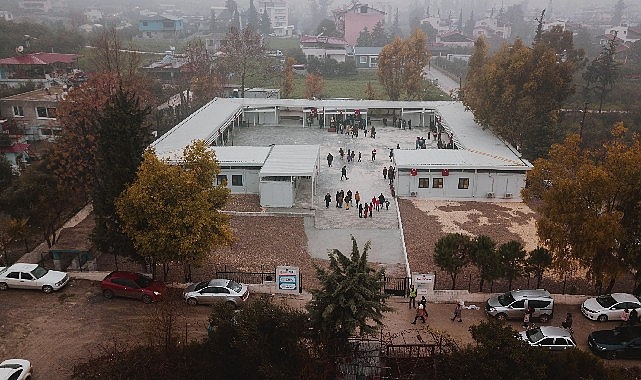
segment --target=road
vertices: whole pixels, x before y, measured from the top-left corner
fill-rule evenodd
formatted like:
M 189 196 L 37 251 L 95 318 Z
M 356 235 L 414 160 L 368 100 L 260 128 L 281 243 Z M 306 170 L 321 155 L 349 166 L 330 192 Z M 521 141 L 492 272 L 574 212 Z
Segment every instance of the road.
M 424 70 L 427 79 L 434 80 L 438 80 L 438 86 L 445 92 L 449 94 L 458 90 L 459 88 L 459 83 L 448 76 L 441 70 L 434 66 L 430 66 Z

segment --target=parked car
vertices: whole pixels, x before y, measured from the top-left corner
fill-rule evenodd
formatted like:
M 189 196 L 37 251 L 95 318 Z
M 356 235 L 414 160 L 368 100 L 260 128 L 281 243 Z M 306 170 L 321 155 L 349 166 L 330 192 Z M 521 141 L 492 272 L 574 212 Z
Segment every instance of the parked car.
M 139 273 L 123 271 L 114 271 L 105 277 L 101 283 L 101 289 L 105 298 L 110 299 L 115 296 L 139 299 L 146 303 L 158 301 L 165 292 L 166 288 L 164 284 Z
M 223 279 L 213 279 L 209 281 L 190 284 L 184 291 L 184 298 L 189 305 L 206 304 L 213 304 L 219 302 L 223 302 L 235 308 L 239 306 L 246 301 L 249 296 L 249 292 L 247 286 L 231 280 Z
M 554 301 L 552 296 L 547 290 L 541 289 L 533 289 L 531 290 L 514 290 L 488 299 L 485 306 L 485 310 L 487 314 L 500 320 L 511 319 L 523 319 L 526 307 L 525 303 L 527 302 L 527 306 L 533 309 L 532 317 L 537 318 L 544 323 L 550 320 L 553 316 Z
M 641 358 L 641 326 L 621 326 L 611 330 L 601 330 L 592 332 L 588 337 L 588 345 L 595 354 L 609 359 L 613 359 L 617 357 Z
M 17 263 L 7 267 L 0 267 L 0 290 L 5 290 L 9 288 L 28 289 L 36 289 L 41 290 L 45 293 L 50 293 L 55 290 L 58 290 L 66 285 L 70 279 L 67 273 L 58 271 L 48 270 L 36 264 L 21 263 Z
M 576 343 L 573 338 L 571 332 L 567 329 L 561 327 L 543 326 L 533 328 L 520 332 L 520 338 L 532 346 L 542 347 L 554 351 L 564 350 L 570 348 L 576 348 Z
M 10 359 L 3 361 L 0 365 L 0 380 L 25 380 L 31 378 L 32 370 L 31 364 L 28 360 L 20 359 Z
M 641 313 L 641 300 L 639 297 L 625 293 L 615 293 L 607 295 L 602 295 L 597 297 L 589 298 L 581 304 L 581 311 L 586 317 L 592 320 L 596 320 L 603 322 L 610 320 L 621 320 L 621 316 L 626 307 L 630 312 L 634 309 L 638 310 L 637 313 Z

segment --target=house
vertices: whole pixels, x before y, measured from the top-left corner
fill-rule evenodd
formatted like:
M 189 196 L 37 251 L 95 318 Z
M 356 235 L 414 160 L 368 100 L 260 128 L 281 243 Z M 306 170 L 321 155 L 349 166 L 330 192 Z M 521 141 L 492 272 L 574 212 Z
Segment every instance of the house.
M 98 23 L 102 21 L 103 19 L 103 14 L 101 10 L 94 8 L 90 9 L 87 9 L 84 13 L 85 17 L 86 17 L 88 22 L 92 24 Z
M 620 26 L 606 28 L 604 34 L 607 36 L 612 36 L 616 34 L 617 38 L 621 40 L 625 44 L 630 45 L 635 42 L 641 40 L 641 27 L 631 27 L 625 24 Z
M 287 1 L 283 0 L 259 0 L 257 4 L 257 10 L 259 15 L 266 11 L 269 18 L 274 35 L 281 37 L 289 37 L 293 35 L 293 26 L 289 24 L 289 9 Z
M 187 56 L 174 54 L 174 52 L 170 50 L 165 53 L 166 55 L 159 61 L 153 62 L 148 65 L 140 68 L 142 71 L 159 80 L 160 82 L 170 84 L 181 83 L 189 79 L 190 71 Z
M 337 31 L 343 33 L 344 39 L 348 44 L 354 46 L 360 34 L 363 29 L 373 30 L 377 23 L 384 23 L 385 17 L 385 12 L 372 8 L 365 4 L 355 2 L 349 5 L 346 5 L 342 8 L 334 10 L 333 13 Z
M 346 50 L 347 42 L 343 39 L 335 37 L 317 36 L 303 35 L 300 40 L 300 46 L 303 52 L 308 59 L 311 57 L 316 57 L 320 59 L 325 58 L 330 58 L 334 59 L 338 62 L 345 62 L 346 58 Z
M 184 26 L 182 18 L 166 15 L 156 15 L 139 20 L 139 30 L 143 37 L 151 38 L 160 36 L 167 37 L 176 36 L 184 31 Z
M 508 39 L 511 35 L 511 25 L 507 22 L 503 21 L 497 17 L 488 17 L 475 22 L 475 26 L 473 30 L 473 37 L 475 41 L 478 37 L 483 36 L 487 38 L 497 37 L 503 39 Z
M 378 57 L 383 47 L 363 47 L 355 46 L 353 50 L 354 59 L 356 64 L 357 69 L 376 69 Z
M 8 11 L 0 10 L 0 18 L 5 20 L 6 21 L 12 21 L 14 18 L 12 13 Z
M 51 81 L 60 78 L 65 78 L 72 74 L 77 64 L 77 59 L 81 56 L 74 54 L 68 54 L 39 52 L 37 53 L 25 54 L 7 58 L 0 59 L 0 84 L 9 87 L 19 87 L 29 82 L 43 85 Z
M 474 44 L 474 40 L 471 38 L 464 35 L 460 32 L 456 30 L 452 30 L 441 34 L 436 35 L 436 43 L 445 46 L 450 47 L 473 48 Z
M 45 13 L 51 11 L 53 7 L 53 0 L 23 0 L 18 3 L 20 9 L 30 12 L 43 12 Z
M 51 86 L 50 88 L 40 89 L 24 93 L 6 97 L 0 99 L 0 117 L 7 119 L 10 124 L 13 124 L 23 138 L 29 141 L 52 140 L 57 136 L 61 134 L 61 128 L 56 118 L 56 112 L 59 101 L 65 97 L 69 89 L 65 86 Z

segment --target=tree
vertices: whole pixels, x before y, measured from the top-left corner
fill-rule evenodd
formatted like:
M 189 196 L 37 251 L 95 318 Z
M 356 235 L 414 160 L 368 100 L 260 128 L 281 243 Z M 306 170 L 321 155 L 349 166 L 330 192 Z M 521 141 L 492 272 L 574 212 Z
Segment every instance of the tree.
M 90 61 L 96 72 L 103 72 L 116 73 L 118 77 L 128 81 L 139 80 L 138 70 L 142 65 L 142 55 L 124 48 L 118 32 L 115 28 L 110 28 L 102 31 L 93 42 L 94 49 L 90 53 Z
M 430 59 L 430 54 L 427 45 L 427 38 L 421 29 L 415 29 L 409 39 L 405 41 L 405 63 L 403 69 L 403 80 L 406 93 L 408 99 L 421 99 L 426 83 L 423 75 L 423 71 L 428 64 Z
M 307 306 L 311 323 L 323 348 L 329 352 L 344 349 L 348 338 L 356 332 L 362 336 L 375 334 L 378 328 L 382 326 L 383 312 L 391 310 L 385 303 L 386 295 L 382 290 L 384 273 L 383 269 L 376 271 L 369 266 L 367 261 L 370 242 L 366 243 L 361 254 L 354 236 L 352 239 L 352 251 L 349 257 L 335 249 L 329 252 L 329 269 L 324 269 L 315 265 L 317 278 L 320 282 L 320 289 L 311 290 L 313 298 Z
M 283 98 L 287 98 L 291 97 L 295 89 L 295 85 L 294 76 L 293 66 L 296 62 L 293 57 L 287 57 L 286 60 L 285 65 L 283 69 L 283 80 L 281 86 L 281 92 Z
M 260 33 L 264 36 L 271 34 L 272 30 L 271 20 L 266 10 L 265 10 L 261 13 L 261 17 L 259 21 L 259 29 Z
M 496 243 L 489 237 L 485 235 L 478 235 L 472 242 L 472 248 L 470 256 L 470 260 L 478 269 L 480 273 L 479 287 L 479 291 L 483 292 L 483 286 L 485 281 L 493 281 L 501 277 L 501 271 L 500 258 L 496 250 Z
M 119 89 L 110 99 L 103 111 L 96 119 L 94 128 L 98 137 L 96 141 L 96 161 L 94 185 L 92 191 L 93 208 L 96 224 L 92 235 L 92 239 L 98 249 L 104 252 L 127 255 L 135 257 L 131 240 L 123 233 L 121 221 L 116 212 L 115 201 L 128 184 L 134 181 L 136 171 L 141 161 L 143 152 L 151 140 L 150 125 L 145 121 L 151 109 L 141 106 L 140 100 L 135 93 Z
M 384 88 L 390 100 L 399 100 L 403 84 L 403 69 L 405 61 L 403 51 L 404 45 L 402 40 L 397 37 L 392 43 L 385 45 L 379 54 L 378 60 L 377 75 L 381 84 Z
M 245 82 L 247 75 L 250 70 L 258 67 L 261 62 L 265 60 L 266 48 L 260 35 L 252 28 L 247 27 L 242 30 L 232 28 L 226 36 L 225 42 L 221 48 L 222 56 L 218 59 L 225 70 L 240 77 L 241 85 L 241 97 L 244 97 L 245 89 Z
M 323 77 L 315 73 L 312 72 L 307 74 L 305 81 L 305 86 L 304 95 L 306 99 L 310 99 L 317 98 L 321 97 L 324 86 L 324 82 Z
M 543 275 L 546 269 L 550 267 L 552 263 L 552 257 L 549 251 L 545 248 L 541 247 L 537 247 L 537 248 L 529 252 L 528 258 L 526 260 L 527 272 L 534 273 L 535 277 L 537 280 L 536 288 L 540 288 L 541 283 Z
M 341 33 L 337 31 L 335 22 L 329 19 L 325 18 L 320 21 L 320 23 L 316 30 L 316 35 L 321 35 L 329 37 L 342 37 Z
M 468 20 L 465 24 L 464 28 L 461 32 L 467 36 L 471 36 L 472 35 L 476 20 L 475 19 L 474 12 L 473 9 L 470 13 L 470 16 Z
M 165 264 L 175 260 L 185 265 L 185 280 L 189 281 L 191 265 L 199 265 L 215 247 L 230 243 L 233 238 L 229 223 L 229 217 L 219 211 L 228 198 L 229 190 L 223 185 L 213 186 L 220 169 L 212 151 L 207 149 L 203 141 L 197 141 L 184 149 L 184 161 L 181 166 L 171 165 L 160 161 L 152 150 L 145 151 L 142 163 L 139 168 L 135 180 L 122 194 L 116 202 L 117 215 L 122 219 L 123 231 L 131 238 L 138 253 L 156 262 Z
M 391 38 L 402 38 L 403 36 L 400 26 L 399 19 L 399 11 L 397 7 L 396 9 L 391 27 L 390 28 L 390 34 Z
M 371 82 L 372 81 L 368 81 L 365 91 L 365 98 L 369 100 L 372 100 L 377 98 L 376 92 Z
M 460 270 L 469 263 L 472 249 L 471 241 L 469 236 L 458 233 L 451 233 L 444 236 L 437 241 L 435 245 L 434 256 L 434 261 L 441 269 L 449 274 L 452 280 L 452 289 L 455 289 L 456 285 L 456 278 Z
M 254 4 L 254 0 L 250 0 L 249 8 L 247 11 L 247 27 L 250 27 L 259 32 L 259 28 L 258 13 Z
M 620 64 L 615 61 L 616 48 L 617 44 L 616 40 L 617 36 L 615 31 L 614 35 L 603 48 L 599 56 L 590 62 L 583 74 L 583 78 L 585 82 L 584 89 L 586 101 L 588 101 L 592 92 L 599 97 L 599 113 L 602 112 L 603 103 L 607 94 L 613 90 L 619 75 L 619 68 Z
M 383 21 L 378 21 L 374 26 L 370 34 L 371 40 L 371 46 L 380 47 L 384 46 L 390 42 L 390 37 L 385 30 Z
M 373 46 L 371 36 L 367 28 L 368 27 L 364 27 L 362 31 L 359 34 L 358 38 L 356 42 L 356 46 L 363 47 L 369 47 Z
M 508 289 L 511 290 L 513 280 L 523 275 L 525 271 L 525 261 L 526 253 L 521 242 L 514 240 L 501 244 L 498 249 L 503 276 L 508 280 Z
M 625 0 L 618 0 L 616 4 L 615 5 L 614 10 L 611 21 L 611 25 L 617 26 L 621 24 L 623 13 L 626 7 L 624 1 Z
M 587 149 L 582 147 L 579 135 L 569 135 L 563 143 L 552 147 L 549 157 L 535 161 L 534 168 L 528 175 L 529 187 L 522 192 L 526 201 L 537 200 L 540 205 L 538 210 L 541 217 L 537 222 L 537 232 L 543 244 L 552 254 L 554 267 L 560 270 L 567 270 L 568 265 L 576 263 L 587 271 L 587 275 L 599 294 L 611 292 L 618 276 L 629 270 L 637 277 L 639 268 L 637 236 L 641 236 L 637 217 L 641 211 L 639 203 L 638 189 L 641 184 L 641 169 L 635 162 L 641 158 L 641 143 L 638 136 L 627 137 L 621 124 L 612 129 L 612 139 L 602 147 Z

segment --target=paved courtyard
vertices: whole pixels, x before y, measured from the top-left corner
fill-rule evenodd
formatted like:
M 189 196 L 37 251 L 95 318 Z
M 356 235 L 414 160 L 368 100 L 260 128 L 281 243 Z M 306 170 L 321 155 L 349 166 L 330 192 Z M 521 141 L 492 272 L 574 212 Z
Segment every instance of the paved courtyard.
M 341 133 L 329 132 L 326 128 L 321 129 L 316 125 L 308 128 L 298 124 L 275 126 L 252 126 L 240 128 L 235 132 L 234 145 L 266 146 L 273 144 L 320 145 L 321 166 L 316 181 L 314 205 L 310 204 L 310 185 L 304 181 L 298 190 L 296 209 L 313 211 L 314 215 L 313 222 L 306 223 L 309 253 L 316 258 L 327 258 L 327 247 L 332 246 L 348 254 L 351 250 L 350 234 L 355 237 L 361 248 L 367 241 L 371 241 L 370 261 L 385 264 L 398 264 L 405 266 L 406 260 L 404 256 L 400 230 L 397 205 L 390 192 L 389 182 L 383 178 L 383 168 L 391 166 L 390 149 L 415 149 L 416 137 L 427 137 L 428 128 L 422 127 L 403 130 L 389 126 L 385 127 L 381 122 L 375 120 L 373 124 L 376 130 L 376 138 L 366 137 L 361 129 L 357 138 Z M 368 201 L 382 193 L 390 202 L 389 209 L 374 210 L 372 218 L 359 218 L 358 210 L 355 206 L 348 210 L 335 207 L 335 193 L 341 190 L 361 193 L 361 201 Z M 345 159 L 340 160 L 339 148 L 356 152 L 355 162 L 349 162 Z M 327 209 L 323 197 L 329 192 L 333 201 Z M 436 149 L 436 144 L 433 138 L 425 141 L 428 149 Z M 334 156 L 332 166 L 328 167 L 326 157 L 329 152 Z M 347 169 L 347 180 L 341 180 L 341 169 L 345 165 Z M 376 148 L 376 157 L 372 160 L 372 152 Z M 360 152 L 362 161 L 357 161 Z

